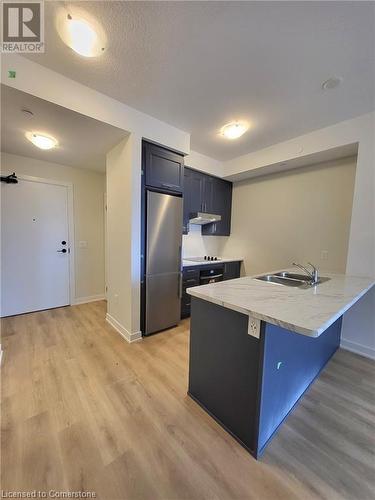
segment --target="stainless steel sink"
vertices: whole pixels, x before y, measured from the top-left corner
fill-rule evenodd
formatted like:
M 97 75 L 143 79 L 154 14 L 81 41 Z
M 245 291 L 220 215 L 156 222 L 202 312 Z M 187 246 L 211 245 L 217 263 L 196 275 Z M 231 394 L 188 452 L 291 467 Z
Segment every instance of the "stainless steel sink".
M 308 277 L 307 276 L 303 274 L 299 274 L 293 273 L 286 271 L 282 271 L 284 272 L 280 272 L 273 274 L 276 276 L 293 279 L 304 281 L 308 281 Z
M 268 282 L 281 285 L 292 287 L 308 288 L 329 280 L 331 278 L 320 277 L 318 283 L 314 285 L 311 284 L 311 282 L 306 275 L 291 273 L 286 271 L 284 272 L 280 272 L 273 274 L 269 274 L 261 276 L 254 278 L 257 280 Z

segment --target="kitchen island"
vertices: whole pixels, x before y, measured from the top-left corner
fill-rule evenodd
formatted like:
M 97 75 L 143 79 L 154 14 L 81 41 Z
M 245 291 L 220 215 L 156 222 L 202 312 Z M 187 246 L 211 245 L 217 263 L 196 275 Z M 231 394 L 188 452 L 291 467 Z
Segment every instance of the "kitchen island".
M 191 326 L 188 394 L 198 403 L 252 454 L 256 457 L 260 455 L 275 432 L 338 348 L 340 343 L 342 315 L 374 285 L 374 279 L 324 273 L 324 280 L 316 286 L 302 287 L 291 287 L 259 280 L 255 277 L 246 277 L 192 288 L 187 290 L 191 297 Z

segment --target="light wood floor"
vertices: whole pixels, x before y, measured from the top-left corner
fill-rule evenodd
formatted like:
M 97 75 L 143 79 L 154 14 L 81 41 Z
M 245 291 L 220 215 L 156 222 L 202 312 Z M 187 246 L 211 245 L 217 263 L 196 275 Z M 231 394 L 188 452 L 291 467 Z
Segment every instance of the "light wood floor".
M 131 345 L 127 344 L 104 320 L 105 302 L 98 302 L 8 318 L 2 321 L 2 343 L 5 350 L 2 369 L 2 490 L 77 490 L 95 491 L 100 499 L 198 499 L 297 499 L 322 498 L 331 500 L 345 498 L 359 500 L 374 498 L 374 363 L 344 351 L 338 352 L 303 400 L 278 433 L 260 461 L 256 461 L 197 405 L 186 395 L 188 362 L 189 322 L 185 321 L 177 328 Z

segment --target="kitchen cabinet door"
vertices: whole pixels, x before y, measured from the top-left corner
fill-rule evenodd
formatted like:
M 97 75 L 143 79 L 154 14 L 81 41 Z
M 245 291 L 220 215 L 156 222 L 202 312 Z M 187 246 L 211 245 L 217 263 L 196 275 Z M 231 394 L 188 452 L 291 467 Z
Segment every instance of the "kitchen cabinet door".
M 212 181 L 211 208 L 210 213 L 218 214 L 221 215 L 221 221 L 206 225 L 202 227 L 202 234 L 207 235 L 230 236 L 231 218 L 232 190 L 232 183 L 221 179 L 211 177 Z
M 202 211 L 204 192 L 204 175 L 185 166 L 184 173 L 184 182 L 183 205 L 184 209 L 183 224 L 183 234 L 187 234 L 189 227 L 189 218 L 191 213 Z
M 223 278 L 225 280 L 235 279 L 240 277 L 240 269 L 241 263 L 240 261 L 236 261 L 234 262 L 228 262 L 224 263 L 224 267 Z
M 204 195 L 205 175 L 195 171 L 191 170 L 190 187 L 189 185 L 190 195 L 190 208 L 191 212 L 198 212 L 203 211 Z
M 188 168 L 184 168 L 184 180 L 183 203 L 183 234 L 188 234 L 189 226 L 190 205 L 191 191 L 190 184 L 191 186 L 191 172 Z
M 169 191 L 181 193 L 183 191 L 184 169 L 184 159 L 182 155 L 178 154 L 159 146 L 144 141 L 143 146 L 143 169 L 145 177 L 145 186 L 154 187 L 165 191 Z
M 212 177 L 207 175 L 203 175 L 203 188 L 202 211 L 206 213 L 213 213 L 214 208 L 214 185 L 215 179 Z

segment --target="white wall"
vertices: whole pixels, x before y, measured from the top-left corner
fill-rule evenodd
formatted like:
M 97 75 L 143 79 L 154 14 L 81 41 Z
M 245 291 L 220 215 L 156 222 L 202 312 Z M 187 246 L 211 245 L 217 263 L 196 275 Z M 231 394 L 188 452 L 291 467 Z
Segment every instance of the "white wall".
M 1 170 L 6 173 L 15 171 L 17 175 L 25 175 L 73 183 L 75 255 L 75 292 L 74 303 L 104 297 L 104 207 L 105 175 L 100 173 L 84 169 L 80 169 L 12 154 L 1 153 Z M 79 248 L 79 241 L 87 241 L 87 248 Z
M 268 272 L 277 268 L 290 267 L 292 262 L 305 263 L 311 261 L 323 270 L 345 274 L 356 164 L 355 157 L 310 166 L 287 172 L 249 179 L 233 184 L 232 225 L 231 237 L 226 240 L 223 254 L 244 256 L 244 269 L 246 275 Z M 327 251 L 326 257 L 323 261 L 321 251 Z
M 358 143 L 358 153 L 349 241 L 348 254 L 346 273 L 350 275 L 375 276 L 375 113 L 372 112 L 296 138 L 224 163 L 224 177 L 239 173 L 243 173 L 308 155 L 350 144 Z M 344 316 L 342 335 L 342 345 L 355 351 L 375 358 L 375 290 L 373 289 L 350 310 Z
M 107 163 L 106 167 L 107 177 L 107 282 L 108 289 L 107 294 L 108 305 L 107 312 L 107 320 L 129 341 L 136 340 L 142 336 L 139 330 L 140 314 L 140 298 L 139 265 L 140 260 L 139 235 L 139 222 L 137 217 L 139 212 L 138 197 L 133 196 L 133 192 L 140 192 L 140 164 L 138 160 L 140 153 L 137 148 L 139 141 L 130 136 L 123 140 L 107 154 Z
M 223 162 L 214 159 L 202 154 L 195 151 L 191 150 L 189 154 L 185 158 L 185 165 L 187 166 L 218 177 L 222 177 L 224 173 Z
M 127 162 L 122 166 L 128 172 L 114 172 L 112 179 L 123 176 L 131 182 L 130 186 L 123 187 L 127 198 L 116 198 L 108 194 L 108 204 L 115 202 L 119 213 L 124 215 L 124 223 L 129 225 L 131 238 L 110 239 L 111 230 L 108 229 L 109 239 L 107 246 L 108 253 L 117 254 L 119 263 L 121 254 L 130 259 L 126 271 L 121 271 L 126 278 L 123 285 L 131 289 L 130 295 L 119 293 L 118 304 L 113 303 L 114 294 L 108 293 L 108 309 L 114 313 L 114 319 L 118 316 L 120 321 L 112 325 L 131 341 L 139 335 L 140 309 L 140 236 L 141 156 L 141 142 L 143 138 L 159 143 L 186 154 L 190 152 L 190 134 L 154 118 L 58 73 L 17 55 L 7 55 L 2 56 L 1 75 L 2 83 L 75 111 L 120 128 L 131 133 L 123 152 Z M 8 79 L 8 70 L 15 70 L 17 75 L 15 79 Z M 116 184 L 110 181 L 110 190 Z

